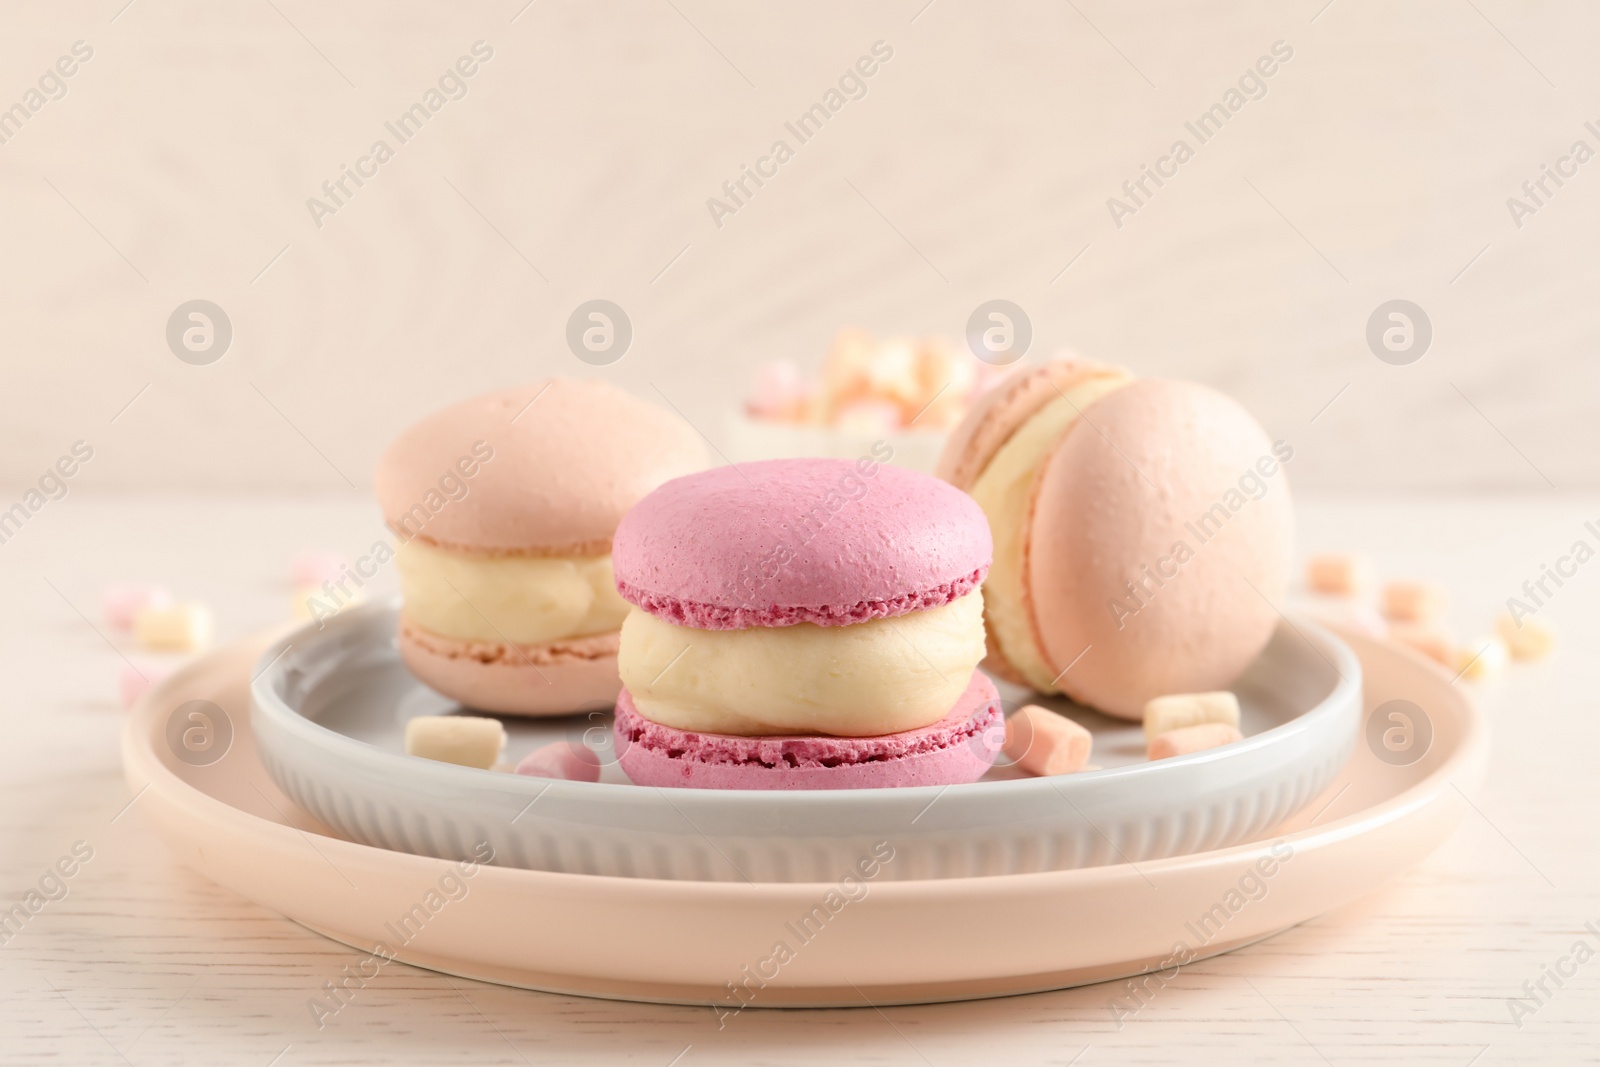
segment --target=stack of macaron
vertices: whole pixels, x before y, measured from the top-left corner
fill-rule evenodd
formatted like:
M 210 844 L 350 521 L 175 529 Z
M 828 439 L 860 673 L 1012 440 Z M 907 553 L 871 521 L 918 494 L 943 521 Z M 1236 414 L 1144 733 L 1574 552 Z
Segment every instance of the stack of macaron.
M 1113 715 L 1137 720 L 1152 697 L 1227 688 L 1264 647 L 1278 623 L 1277 603 L 1287 587 L 1292 551 L 1292 511 L 1283 466 L 1294 453 L 1284 441 L 1274 442 L 1240 404 L 1212 390 L 1187 382 L 1137 378 L 1121 368 L 1074 360 L 1057 360 L 1017 371 L 979 398 L 947 443 L 935 472 L 976 499 L 993 531 L 996 555 L 984 591 L 989 644 L 986 666 L 993 674 L 1044 693 L 1059 693 Z
M 435 689 L 473 708 L 512 714 L 557 715 L 613 701 L 619 688 L 616 659 L 620 626 L 629 606 L 616 594 L 610 553 L 613 533 L 625 512 L 660 483 L 704 467 L 707 457 L 699 436 L 681 419 L 603 382 L 552 379 L 466 399 L 436 412 L 404 431 L 382 456 L 375 476 L 378 501 L 394 535 L 403 602 L 399 634 L 401 652 L 414 674 Z
M 618 664 L 624 688 L 617 698 L 614 732 L 622 770 L 638 785 L 745 789 L 843 788 L 950 784 L 977 780 L 991 767 L 1004 736 L 998 692 L 977 666 L 985 653 L 981 584 L 991 564 L 992 544 L 983 513 L 968 495 L 929 476 L 869 460 L 791 459 L 727 466 L 669 481 L 640 501 L 617 526 L 612 555 L 618 592 L 632 607 L 622 625 Z

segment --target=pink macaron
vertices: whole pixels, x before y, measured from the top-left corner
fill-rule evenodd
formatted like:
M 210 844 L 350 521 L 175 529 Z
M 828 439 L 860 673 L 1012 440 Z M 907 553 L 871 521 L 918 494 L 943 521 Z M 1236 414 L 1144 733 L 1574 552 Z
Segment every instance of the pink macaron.
M 1047 692 L 1057 691 L 1112 715 L 1138 719 L 1147 700 L 1160 695 L 1227 688 L 1261 651 L 1277 626 L 1292 559 L 1293 514 L 1286 469 L 1295 454 L 1291 443 L 1273 439 L 1239 403 L 1201 384 L 1136 377 L 1121 369 L 1088 362 L 1060 360 L 1022 370 L 991 390 L 950 437 L 937 471 L 982 501 L 998 497 L 983 484 L 992 469 L 1022 488 L 1006 539 L 994 514 L 997 541 L 1012 555 L 1005 569 L 1019 585 L 1008 639 L 991 618 L 989 669 L 1002 676 Z M 986 605 L 994 612 L 1001 598 L 986 589 Z
M 410 670 L 430 687 L 473 708 L 522 715 L 558 715 L 612 703 L 620 686 L 616 663 L 619 623 L 628 606 L 617 598 L 608 563 L 613 531 L 624 513 L 659 483 L 705 466 L 706 452 L 697 432 L 676 415 L 601 381 L 556 378 L 472 397 L 435 412 L 403 431 L 381 457 L 375 476 L 376 495 L 392 533 L 404 601 L 399 626 L 399 647 Z
M 877 737 L 847 738 L 816 735 L 751 737 L 687 732 L 651 722 L 638 713 L 625 689 L 616 706 L 615 735 L 621 766 L 635 785 L 735 789 L 827 789 L 926 786 L 975 781 L 989 769 L 1003 744 L 1005 720 L 997 690 L 982 672 L 974 672 L 965 694 L 944 718 L 929 726 Z
M 881 635 L 922 632 L 915 626 L 940 611 L 959 611 L 962 598 L 976 598 L 993 551 L 984 514 L 968 496 L 930 476 L 886 464 L 886 453 L 857 460 L 789 459 L 722 467 L 670 481 L 641 500 L 620 522 L 612 547 L 618 591 L 661 632 L 681 637 L 685 662 L 666 665 L 695 693 L 723 683 L 701 671 L 695 634 L 712 634 L 727 664 L 742 654 L 727 632 L 764 633 L 757 643 L 770 648 L 773 632 L 794 628 L 798 663 L 830 663 L 827 642 L 838 641 L 843 665 L 850 655 L 868 656 L 864 670 L 903 671 L 918 684 L 931 681 L 922 664 L 939 674 L 942 704 L 917 708 L 914 727 L 861 736 L 847 727 L 854 708 L 836 709 L 835 729 L 783 729 L 762 718 L 769 707 L 831 692 L 818 676 L 741 679 L 733 719 L 767 724 L 754 730 L 685 729 L 653 717 L 646 693 L 624 689 L 618 698 L 615 731 L 621 767 L 636 784 L 735 789 L 801 789 L 939 785 L 975 781 L 991 766 L 1002 741 L 1003 717 L 995 685 L 975 668 L 983 652 L 981 612 L 972 608 L 972 631 L 939 637 L 943 667 Z M 630 624 L 623 624 L 623 677 L 628 680 Z M 964 615 L 942 615 L 940 626 L 966 625 Z

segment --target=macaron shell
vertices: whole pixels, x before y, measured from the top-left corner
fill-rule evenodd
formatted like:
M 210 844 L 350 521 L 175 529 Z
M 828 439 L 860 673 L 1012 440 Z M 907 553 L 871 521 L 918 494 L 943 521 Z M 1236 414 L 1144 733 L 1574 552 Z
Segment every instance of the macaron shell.
M 410 671 L 429 687 L 471 708 L 498 713 L 540 717 L 567 715 L 579 711 L 611 707 L 621 688 L 617 667 L 615 633 L 528 648 L 460 641 L 421 630 L 402 621 L 398 646 Z
M 1039 365 L 1018 368 L 977 397 L 960 423 L 950 432 L 934 469 L 936 476 L 964 490 L 970 490 L 992 458 L 1019 427 L 1042 408 L 1085 379 L 1096 376 L 1132 377 L 1131 373 L 1119 367 L 1078 359 L 1055 359 Z
M 376 494 L 387 523 L 398 531 L 408 515 L 414 516 L 406 531 L 443 547 L 465 552 L 585 555 L 605 553 L 621 515 L 659 483 L 704 467 L 708 457 L 700 436 L 678 416 L 601 381 L 556 378 L 469 398 L 433 413 L 404 431 L 381 456 L 375 475 Z M 491 460 L 475 463 L 474 444 L 481 441 L 494 452 Z M 448 496 L 450 486 L 465 486 L 465 495 Z M 461 463 L 476 471 L 467 477 Z
M 993 764 L 1004 738 L 1004 716 L 995 684 L 976 670 L 966 691 L 946 717 L 924 728 L 876 737 L 780 736 L 753 737 L 687 732 L 651 722 L 638 714 L 626 689 L 617 698 L 614 737 L 620 765 L 633 783 L 644 786 L 726 789 L 823 789 L 903 787 L 976 782 Z
M 870 459 L 785 459 L 726 466 L 670 481 L 641 501 L 619 523 L 613 547 L 613 565 L 619 593 L 644 610 L 678 624 L 709 630 L 796 624 L 842 625 L 934 607 L 958 598 L 982 581 L 992 557 L 992 540 L 982 511 L 968 495 L 928 475 Z
M 1077 661 L 1058 683 L 1071 698 L 1112 714 L 1137 720 L 1147 699 L 1160 695 L 1227 688 L 1264 647 L 1279 619 L 1274 605 L 1286 591 L 1292 558 L 1293 515 L 1286 475 L 1264 430 L 1240 405 L 1211 389 L 1185 382 L 1142 379 L 1104 398 L 1066 436 L 1037 475 L 1024 562 L 1025 584 L 1038 641 L 1048 661 L 1060 670 Z M 1142 580 L 1145 566 L 1173 573 L 1139 607 L 1122 583 Z M 1214 505 L 1244 500 L 1217 529 L 1198 522 Z M 1268 487 L 1259 500 L 1240 490 L 1240 480 L 1253 476 Z M 1192 558 L 1176 563 L 1178 543 L 1188 545 Z M 1265 458 L 1276 473 L 1264 477 L 1256 466 Z M 1113 601 L 1133 613 L 1118 618 Z

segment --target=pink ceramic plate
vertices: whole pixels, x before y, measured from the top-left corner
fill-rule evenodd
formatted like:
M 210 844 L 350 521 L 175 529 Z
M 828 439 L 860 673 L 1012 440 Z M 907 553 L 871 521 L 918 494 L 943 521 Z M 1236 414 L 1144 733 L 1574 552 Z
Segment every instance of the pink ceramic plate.
M 836 883 L 737 883 L 652 880 L 466 865 L 343 841 L 279 792 L 257 759 L 248 722 L 248 671 L 268 637 L 210 654 L 152 691 L 133 712 L 123 739 L 124 768 L 141 816 L 154 822 L 181 860 L 207 877 L 308 927 L 356 948 L 453 974 L 528 988 L 607 997 L 741 1007 L 840 1006 L 964 999 L 1052 989 L 1152 971 L 1169 976 L 1182 964 L 1252 942 L 1357 898 L 1428 854 L 1453 831 L 1467 807 L 1454 785 L 1471 790 L 1482 774 L 1487 746 L 1481 716 L 1469 698 L 1437 668 L 1412 653 L 1346 633 L 1366 672 L 1367 740 L 1328 790 L 1270 835 L 1250 844 L 1169 859 L 1035 874 L 900 881 L 883 877 L 896 861 L 888 850 L 869 851 Z

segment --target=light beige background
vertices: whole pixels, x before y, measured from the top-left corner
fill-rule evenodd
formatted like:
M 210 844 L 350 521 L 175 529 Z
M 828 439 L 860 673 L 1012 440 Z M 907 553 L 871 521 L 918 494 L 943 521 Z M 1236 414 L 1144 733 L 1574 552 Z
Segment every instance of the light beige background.
M 1591 56 L 1600 14 L 1584 4 L 1302 2 L 1240 5 L 932 2 L 759 5 L 683 0 L 583 6 L 555 1 L 441 4 L 104 1 L 7 6 L 0 38 L 0 108 L 17 100 L 78 39 L 95 55 L 0 151 L 0 483 L 28 483 L 81 437 L 97 449 L 75 487 L 364 489 L 380 448 L 402 426 L 450 398 L 549 373 L 603 374 L 646 397 L 659 389 L 714 439 L 760 360 L 786 355 L 814 367 L 838 326 L 957 334 L 978 301 L 1004 296 L 1031 313 L 1037 356 L 1068 344 L 1152 374 L 1189 376 L 1231 391 L 1300 450 L 1294 473 L 1301 488 L 1579 488 L 1600 485 L 1593 233 L 1600 218 L 1600 162 L 1590 163 L 1519 229 L 1505 201 L 1571 145 L 1600 114 L 1600 78 Z M 1115 227 L 1104 203 L 1280 39 L 1295 53 L 1267 85 L 1138 215 Z M 734 217 L 715 227 L 705 202 L 881 39 L 894 59 Z M 495 51 L 469 85 L 319 230 L 305 205 L 479 39 Z M 579 364 L 562 341 L 568 313 L 594 296 L 627 308 L 637 336 L 623 361 L 603 370 Z M 1362 339 L 1370 311 L 1395 296 L 1422 304 L 1435 326 L 1432 350 L 1413 367 L 1380 364 Z M 192 368 L 167 351 L 163 328 L 175 305 L 201 296 L 231 315 L 236 339 L 220 363 Z

